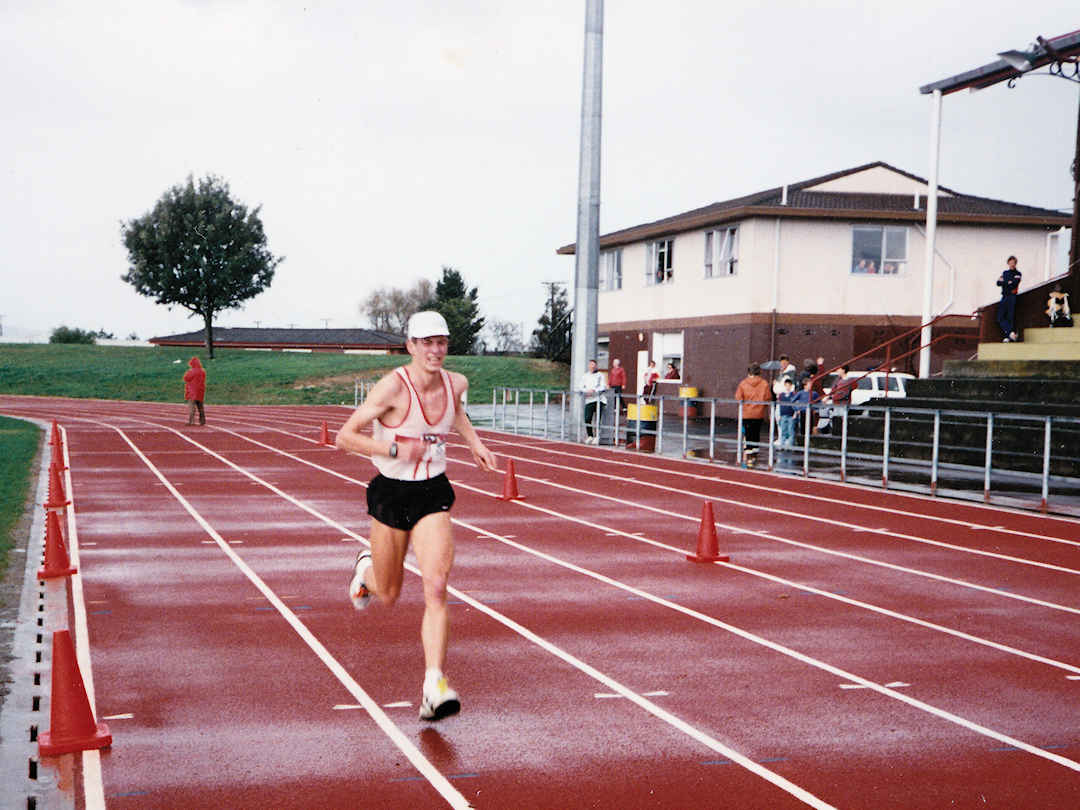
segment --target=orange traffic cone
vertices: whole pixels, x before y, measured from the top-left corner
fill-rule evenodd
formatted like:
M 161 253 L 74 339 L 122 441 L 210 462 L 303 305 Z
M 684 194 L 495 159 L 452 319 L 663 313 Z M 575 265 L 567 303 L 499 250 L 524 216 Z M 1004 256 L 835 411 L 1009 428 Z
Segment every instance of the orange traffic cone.
M 513 459 L 507 460 L 507 469 L 504 481 L 504 486 L 502 495 L 497 497 L 501 500 L 507 501 L 516 500 L 523 500 L 523 496 L 518 493 Z
M 730 558 L 726 555 L 720 555 L 718 551 L 718 541 L 711 502 L 704 502 L 702 513 L 702 517 L 697 540 L 697 551 L 695 555 L 687 555 L 687 560 L 698 563 L 702 563 L 722 561 L 727 562 Z
M 46 517 L 46 530 L 44 556 L 44 565 L 37 573 L 37 579 L 45 579 L 63 577 L 76 573 L 77 569 L 71 565 L 70 559 L 61 533 L 58 515 L 57 511 L 48 511 Z
M 70 500 L 67 499 L 60 473 L 60 467 L 55 463 L 50 464 L 48 495 L 48 499 L 44 505 L 46 509 L 60 509 L 70 504 Z
M 78 751 L 103 748 L 111 745 L 112 737 L 105 723 L 95 722 L 78 665 L 69 631 L 65 629 L 54 632 L 53 637 L 50 730 L 39 733 L 39 756 L 54 756 Z
M 330 445 L 331 443 L 329 439 L 328 427 L 326 422 L 324 420 L 321 425 L 320 442 L 324 445 Z

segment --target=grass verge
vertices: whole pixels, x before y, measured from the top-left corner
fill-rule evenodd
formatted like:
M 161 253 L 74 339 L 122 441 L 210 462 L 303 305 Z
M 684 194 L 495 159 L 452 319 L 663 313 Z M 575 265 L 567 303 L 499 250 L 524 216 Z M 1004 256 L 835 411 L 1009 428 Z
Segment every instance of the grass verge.
M 0 416 L 0 577 L 7 570 L 9 551 L 16 543 L 14 532 L 24 513 L 32 482 L 32 465 L 40 438 L 40 430 L 36 425 L 20 420 Z

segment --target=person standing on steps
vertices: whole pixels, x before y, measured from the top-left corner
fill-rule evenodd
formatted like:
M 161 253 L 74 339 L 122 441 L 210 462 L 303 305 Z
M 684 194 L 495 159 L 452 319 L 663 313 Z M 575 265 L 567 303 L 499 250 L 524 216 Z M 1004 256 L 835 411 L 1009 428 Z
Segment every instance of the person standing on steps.
M 422 575 L 425 608 L 420 629 L 426 669 L 422 689 L 420 719 L 435 721 L 459 712 L 461 700 L 444 673 L 449 635 L 447 589 L 454 553 L 449 511 L 456 497 L 446 475 L 446 436 L 455 429 L 469 447 L 478 468 L 496 472 L 496 459 L 480 440 L 460 403 L 469 385 L 465 376 L 442 368 L 448 349 L 448 327 L 442 315 L 432 310 L 415 313 L 408 321 L 406 346 L 412 361 L 381 378 L 337 434 L 335 444 L 338 449 L 370 456 L 378 472 L 367 488 L 367 506 L 372 519 L 370 549 L 357 554 L 347 592 L 356 610 L 363 610 L 374 597 L 389 607 L 397 601 L 403 581 L 405 556 L 411 543 Z
M 1017 268 L 1017 257 L 1009 256 L 1007 260 L 1007 268 L 1002 273 L 996 283 L 1001 289 L 1001 299 L 998 305 L 996 318 L 1004 336 L 1003 342 L 1015 342 L 1019 339 L 1015 328 L 1015 312 L 1018 289 L 1022 276 L 1021 272 Z

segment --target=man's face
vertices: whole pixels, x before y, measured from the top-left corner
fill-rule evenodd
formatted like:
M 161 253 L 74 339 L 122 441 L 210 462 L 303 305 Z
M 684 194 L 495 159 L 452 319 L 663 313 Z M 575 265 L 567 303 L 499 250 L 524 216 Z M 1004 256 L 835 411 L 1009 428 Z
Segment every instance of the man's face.
M 432 370 L 440 368 L 448 351 L 448 336 L 432 336 L 430 337 L 410 339 L 407 343 L 409 353 L 421 366 L 428 370 Z
M 614 367 L 618 367 L 621 365 L 621 361 L 617 358 L 612 361 Z
M 1017 265 L 1017 260 L 1013 258 L 1010 258 L 1007 263 L 1009 268 L 1015 270 Z
M 595 361 L 590 360 L 588 363 L 589 372 L 592 373 L 596 372 L 598 367 Z

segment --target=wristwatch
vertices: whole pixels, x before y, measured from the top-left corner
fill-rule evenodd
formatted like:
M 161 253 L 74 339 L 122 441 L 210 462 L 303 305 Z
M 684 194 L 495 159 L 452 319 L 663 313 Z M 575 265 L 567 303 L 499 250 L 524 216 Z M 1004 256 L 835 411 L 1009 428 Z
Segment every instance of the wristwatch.
M 391 442 L 389 449 L 388 454 L 390 458 L 397 458 L 398 452 L 398 444 L 395 442 Z

